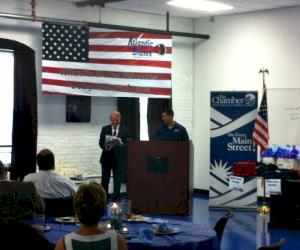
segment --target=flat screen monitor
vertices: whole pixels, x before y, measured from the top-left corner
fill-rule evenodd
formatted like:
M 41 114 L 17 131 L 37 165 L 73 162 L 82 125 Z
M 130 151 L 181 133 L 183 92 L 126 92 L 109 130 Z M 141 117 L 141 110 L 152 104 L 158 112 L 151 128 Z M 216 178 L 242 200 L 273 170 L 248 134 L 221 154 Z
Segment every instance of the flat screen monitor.
M 87 123 L 90 122 L 91 110 L 91 97 L 89 96 L 66 96 L 66 122 L 83 122 Z

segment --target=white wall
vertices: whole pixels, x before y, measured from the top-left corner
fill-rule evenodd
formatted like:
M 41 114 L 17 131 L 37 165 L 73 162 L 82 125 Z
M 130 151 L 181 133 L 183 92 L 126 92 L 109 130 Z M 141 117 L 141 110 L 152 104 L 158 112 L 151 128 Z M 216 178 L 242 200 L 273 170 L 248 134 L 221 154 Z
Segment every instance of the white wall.
M 203 43 L 196 44 L 195 49 L 195 78 L 193 136 L 195 146 L 194 187 L 208 190 L 209 182 L 209 174 L 210 140 L 209 129 L 210 114 L 209 99 L 210 91 L 223 90 L 258 90 L 261 96 L 262 83 L 262 79 L 258 72 L 260 68 L 265 67 L 269 69 L 270 75 L 266 77 L 266 82 L 267 88 L 287 88 L 300 87 L 300 31 L 298 26 L 300 13 L 300 7 L 294 7 L 260 12 L 230 15 L 226 16 L 218 16 L 214 18 L 214 22 L 209 22 L 207 18 L 200 19 L 196 20 L 195 31 L 209 34 L 211 38 Z
M 176 120 L 186 126 L 194 145 L 194 188 L 208 189 L 209 183 L 209 95 L 212 90 L 261 90 L 261 78 L 258 74 L 260 67 L 267 67 L 270 72 L 267 81 L 267 88 L 299 87 L 300 32 L 297 26 L 300 14 L 300 7 L 215 17 L 214 22 L 209 22 L 207 18 L 196 20 L 172 17 L 170 24 L 171 30 L 202 33 L 211 35 L 210 39 L 206 41 L 199 39 L 195 40 L 195 48 L 193 39 L 174 37 L 172 74 L 173 86 L 173 102 Z M 108 113 L 116 107 L 116 100 L 112 98 L 92 98 L 92 118 L 90 124 L 75 124 L 65 123 L 65 97 L 56 95 L 46 96 L 39 93 L 38 100 L 39 129 L 38 134 L 38 148 L 49 147 L 56 153 L 56 165 L 68 174 L 76 171 L 91 175 L 100 173 L 100 167 L 98 162 L 101 151 L 98 147 L 98 139 L 101 126 L 109 122 Z M 24 43 L 36 51 L 38 90 L 40 90 L 41 64 L 41 24 L 32 22 L 11 20 L 1 18 L 0 29 L 0 37 L 12 39 Z M 76 8 L 73 4 L 56 0 L 39 0 L 36 9 L 38 15 L 59 18 L 93 21 L 97 22 L 99 18 L 99 8 Z M 165 16 L 141 14 L 107 9 L 102 9 L 101 14 L 101 22 L 106 23 L 136 26 L 158 29 L 165 29 Z M 1 9 L 8 13 L 29 15 L 32 11 L 28 0 L 0 0 Z
M 91 123 L 74 124 L 65 122 L 65 97 L 57 95 L 43 95 L 40 93 L 41 63 L 41 23 L 37 23 L 25 21 L 20 21 L 1 18 L 0 37 L 15 40 L 25 44 L 32 48 L 36 51 L 37 78 L 37 84 L 39 93 L 38 98 L 38 150 L 45 147 L 52 149 L 56 156 L 56 165 L 59 171 L 71 176 L 78 172 L 84 175 L 100 175 L 100 170 L 99 159 L 101 151 L 98 145 L 98 140 L 101 127 L 109 122 L 108 114 L 116 108 L 116 98 L 110 98 L 92 97 L 92 114 Z M 186 126 L 190 135 L 192 136 L 193 85 L 193 66 L 194 62 L 193 39 L 174 37 L 172 74 L 173 86 L 173 101 L 176 118 L 176 120 Z M 74 4 L 62 1 L 54 0 L 37 0 L 36 12 L 38 16 L 96 22 L 99 22 L 99 7 L 77 8 Z M 165 16 L 141 14 L 132 12 L 118 11 L 106 8 L 101 10 L 101 22 L 112 24 L 134 26 L 157 29 L 165 29 L 166 25 Z M 31 14 L 30 0 L 0 0 L 1 9 L 8 13 L 27 15 Z M 192 19 L 177 18 L 171 17 L 170 22 L 170 29 L 178 31 L 193 32 L 194 27 L 194 23 Z

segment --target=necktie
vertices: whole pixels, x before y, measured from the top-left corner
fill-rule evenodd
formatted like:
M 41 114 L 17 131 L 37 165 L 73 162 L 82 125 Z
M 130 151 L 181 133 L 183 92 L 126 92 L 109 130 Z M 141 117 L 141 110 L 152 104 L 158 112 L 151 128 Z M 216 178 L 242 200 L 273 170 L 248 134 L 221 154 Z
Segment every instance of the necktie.
M 117 132 L 115 127 L 113 127 L 113 136 L 116 136 L 116 132 Z

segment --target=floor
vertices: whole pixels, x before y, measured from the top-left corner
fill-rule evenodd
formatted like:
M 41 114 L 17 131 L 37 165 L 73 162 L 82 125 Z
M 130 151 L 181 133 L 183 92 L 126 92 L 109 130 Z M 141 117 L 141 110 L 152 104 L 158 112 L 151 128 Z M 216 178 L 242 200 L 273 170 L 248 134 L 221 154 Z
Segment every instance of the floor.
M 221 244 L 221 250 L 254 250 L 263 245 L 278 242 L 283 236 L 286 240 L 286 245 L 281 249 L 286 250 L 300 250 L 300 230 L 292 229 L 268 229 L 267 222 L 268 224 L 268 216 L 266 217 L 260 215 L 255 211 L 241 211 L 235 210 L 233 217 L 229 219 L 225 228 Z M 174 217 L 177 219 L 187 220 L 200 223 L 204 223 L 213 227 L 219 218 L 221 218 L 227 209 L 223 210 L 209 209 L 208 204 L 208 195 L 202 194 L 195 194 L 193 200 L 193 212 L 191 216 L 185 217 Z
M 223 236 L 221 244 L 221 250 L 257 250 L 260 246 L 278 242 L 281 238 L 285 238 L 286 242 L 285 246 L 281 249 L 286 250 L 300 250 L 300 229 L 285 229 L 277 228 L 268 229 L 268 216 L 261 216 L 255 211 L 250 211 L 234 210 L 234 216 L 228 220 Z M 211 209 L 208 205 L 208 194 L 195 194 L 193 198 L 193 211 L 191 216 L 181 217 L 176 216 L 175 219 L 187 220 L 200 223 L 204 223 L 213 227 L 219 218 L 221 218 L 228 209 L 221 210 L 219 209 Z M 126 186 L 122 185 L 121 190 L 126 192 Z M 175 216 L 169 216 L 173 218 Z

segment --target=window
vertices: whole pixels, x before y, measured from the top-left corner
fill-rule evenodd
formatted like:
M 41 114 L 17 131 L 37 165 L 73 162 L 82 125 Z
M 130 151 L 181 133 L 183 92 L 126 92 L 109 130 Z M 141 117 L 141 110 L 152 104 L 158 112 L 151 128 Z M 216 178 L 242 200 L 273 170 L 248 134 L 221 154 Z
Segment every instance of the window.
M 144 97 L 140 97 L 139 99 L 140 109 L 140 140 L 143 141 L 149 141 L 148 126 L 147 118 L 147 114 L 148 98 Z
M 11 51 L 0 50 L 0 73 L 1 77 L 0 86 L 0 115 L 1 119 L 0 142 L 0 160 L 4 163 L 11 163 L 12 135 L 13 110 L 14 86 L 14 53 Z

